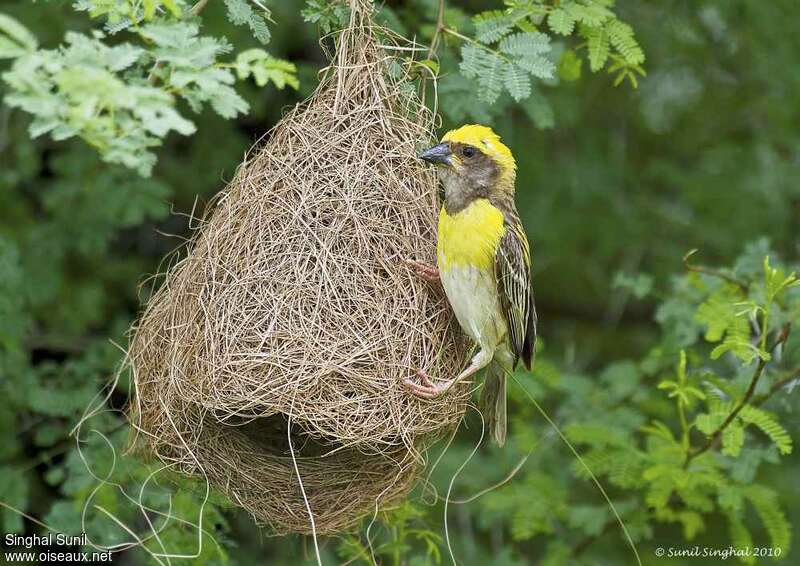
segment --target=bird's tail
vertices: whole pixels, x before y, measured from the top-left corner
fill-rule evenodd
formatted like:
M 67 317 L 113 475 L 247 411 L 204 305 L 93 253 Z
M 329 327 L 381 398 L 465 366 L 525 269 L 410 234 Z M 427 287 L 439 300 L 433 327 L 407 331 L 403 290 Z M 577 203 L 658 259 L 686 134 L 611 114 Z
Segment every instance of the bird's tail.
M 480 409 L 485 419 L 487 427 L 498 446 L 503 446 L 505 442 L 507 429 L 506 398 L 506 376 L 505 371 L 501 364 L 493 360 L 487 367 L 485 381 L 483 386 L 479 403 Z

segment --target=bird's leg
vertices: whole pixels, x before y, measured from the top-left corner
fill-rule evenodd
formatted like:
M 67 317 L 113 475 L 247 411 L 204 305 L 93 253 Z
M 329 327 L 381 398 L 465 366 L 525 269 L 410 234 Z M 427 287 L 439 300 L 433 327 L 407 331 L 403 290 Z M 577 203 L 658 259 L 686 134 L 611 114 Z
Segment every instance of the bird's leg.
M 429 282 L 436 282 L 440 280 L 439 270 L 434 266 L 424 262 L 408 259 L 404 262 L 416 275 Z
M 404 379 L 404 384 L 417 396 L 427 399 L 433 399 L 445 393 L 462 380 L 473 375 L 488 364 L 492 360 L 493 353 L 480 350 L 473 359 L 470 365 L 456 377 L 439 385 L 434 385 L 427 373 L 420 369 L 416 370 L 416 375 L 420 378 L 421 384 L 418 384 L 409 378 Z

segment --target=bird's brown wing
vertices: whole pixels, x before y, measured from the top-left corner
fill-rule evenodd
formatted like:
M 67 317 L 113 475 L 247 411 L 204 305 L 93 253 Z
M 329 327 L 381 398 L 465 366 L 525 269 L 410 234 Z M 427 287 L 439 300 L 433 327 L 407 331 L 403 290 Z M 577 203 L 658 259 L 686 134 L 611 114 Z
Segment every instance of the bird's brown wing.
M 499 295 L 507 323 L 512 351 L 516 362 L 521 358 L 529 370 L 533 363 L 537 320 L 531 284 L 530 267 L 530 248 L 523 228 L 517 219 L 506 222 L 506 229 L 496 252 L 494 266 Z

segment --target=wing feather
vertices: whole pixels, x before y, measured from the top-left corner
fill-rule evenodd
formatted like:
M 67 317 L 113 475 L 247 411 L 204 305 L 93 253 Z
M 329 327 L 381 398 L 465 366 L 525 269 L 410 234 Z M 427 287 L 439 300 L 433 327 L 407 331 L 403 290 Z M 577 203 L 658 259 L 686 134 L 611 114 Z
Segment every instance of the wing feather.
M 506 230 L 499 244 L 495 258 L 495 274 L 502 306 L 506 317 L 512 351 L 516 362 L 521 358 L 527 368 L 532 366 L 536 333 L 536 315 L 530 276 L 530 249 L 524 230 L 518 221 L 506 222 Z

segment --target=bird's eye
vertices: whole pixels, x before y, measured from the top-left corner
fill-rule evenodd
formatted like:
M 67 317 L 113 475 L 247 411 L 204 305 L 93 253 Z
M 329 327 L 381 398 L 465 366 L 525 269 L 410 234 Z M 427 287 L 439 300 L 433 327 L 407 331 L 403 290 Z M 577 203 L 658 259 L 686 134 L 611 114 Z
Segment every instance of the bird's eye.
M 476 152 L 475 148 L 471 146 L 467 146 L 463 148 L 462 153 L 463 156 L 468 158 L 474 156 Z

